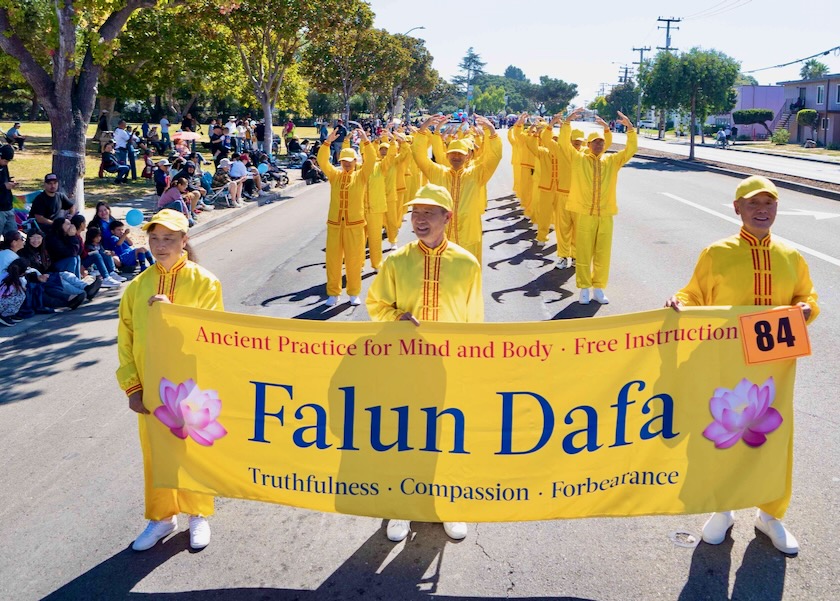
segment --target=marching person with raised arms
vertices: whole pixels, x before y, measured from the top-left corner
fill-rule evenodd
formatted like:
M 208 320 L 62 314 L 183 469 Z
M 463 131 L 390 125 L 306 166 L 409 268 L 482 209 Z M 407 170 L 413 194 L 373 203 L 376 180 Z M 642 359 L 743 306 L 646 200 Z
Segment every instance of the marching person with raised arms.
M 559 149 L 571 160 L 571 183 L 567 209 L 575 213 L 576 285 L 580 289 L 579 304 L 588 304 L 593 296 L 597 303 L 605 304 L 609 302 L 605 292 L 608 282 L 613 230 L 613 216 L 618 213 L 616 193 L 619 169 L 630 160 L 637 149 L 637 135 L 630 120 L 619 111 L 620 121 L 627 129 L 627 143 L 622 151 L 609 155 L 605 154 L 606 146 L 604 133 L 594 132 L 590 137 L 589 147 L 585 153 L 576 152 L 571 144 L 571 122 L 578 118 L 585 109 L 579 108 L 570 114 L 561 127 L 558 138 Z M 589 293 L 594 287 L 594 294 Z
M 734 210 L 743 223 L 737 235 L 718 241 L 702 250 L 690 282 L 664 304 L 678 311 L 687 306 L 800 306 L 807 324 L 819 315 L 818 297 L 812 282 L 807 263 L 798 251 L 771 237 L 771 228 L 777 215 L 778 189 L 769 179 L 759 176 L 751 176 L 741 181 L 735 192 Z M 790 502 L 792 473 L 788 470 L 785 496 L 777 501 L 759 506 L 755 519 L 755 527 L 770 538 L 773 545 L 784 554 L 796 554 L 799 550 L 798 542 L 781 521 Z M 709 544 L 721 544 L 734 523 L 734 511 L 713 513 L 703 526 L 702 539 Z M 789 468 L 793 463 L 793 443 L 791 438 L 788 461 Z
M 376 154 L 366 133 L 359 127 L 357 132 L 363 141 L 361 148 L 363 160 L 361 168 L 357 170 L 357 156 L 352 148 L 341 149 L 339 155 L 340 169 L 330 163 L 330 148 L 338 141 L 339 133 L 337 129 L 333 131 L 319 150 L 317 160 L 331 184 L 331 194 L 327 220 L 326 263 L 327 278 L 326 287 L 328 298 L 325 304 L 329 307 L 336 305 L 342 290 L 342 265 L 344 263 L 347 281 L 347 292 L 350 297 L 350 306 L 360 305 L 361 277 L 364 264 L 365 226 L 364 201 L 367 184 L 376 162 Z

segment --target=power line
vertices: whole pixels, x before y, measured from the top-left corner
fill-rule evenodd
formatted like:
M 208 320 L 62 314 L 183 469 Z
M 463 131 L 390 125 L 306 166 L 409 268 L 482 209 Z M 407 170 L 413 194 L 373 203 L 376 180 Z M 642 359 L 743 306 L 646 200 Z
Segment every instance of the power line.
M 840 46 L 832 48 L 825 51 L 803 58 L 791 61 L 787 63 L 742 72 L 748 74 L 772 69 L 781 68 L 812 59 L 821 56 L 829 55 L 832 51 L 836 54 L 840 53 Z
M 677 50 L 677 48 L 671 48 L 671 35 L 672 23 L 678 23 L 682 21 L 682 19 L 673 17 L 669 18 L 658 17 L 657 22 L 663 22 L 667 25 L 664 27 L 659 26 L 658 29 L 666 29 L 666 43 L 665 47 L 657 47 L 657 49 L 666 51 Z M 672 28 L 676 30 L 680 30 L 677 26 Z
M 736 0 L 736 3 L 726 7 L 721 8 L 720 10 L 703 15 L 699 17 L 695 17 L 696 20 L 700 19 L 704 19 L 714 17 L 740 8 L 752 2 L 752 0 Z

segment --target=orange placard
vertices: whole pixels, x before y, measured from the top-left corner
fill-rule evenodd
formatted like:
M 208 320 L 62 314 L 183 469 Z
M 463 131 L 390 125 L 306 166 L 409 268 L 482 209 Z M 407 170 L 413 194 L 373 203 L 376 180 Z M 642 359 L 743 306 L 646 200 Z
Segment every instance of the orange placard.
M 798 307 L 786 307 L 740 316 L 741 333 L 746 363 L 754 364 L 788 359 L 811 355 L 811 348 L 803 311 Z

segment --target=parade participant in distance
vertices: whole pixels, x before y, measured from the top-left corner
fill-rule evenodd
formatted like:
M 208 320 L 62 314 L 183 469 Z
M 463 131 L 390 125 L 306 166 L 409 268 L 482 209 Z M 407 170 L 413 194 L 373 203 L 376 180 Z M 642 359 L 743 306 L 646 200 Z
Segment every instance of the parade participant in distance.
M 171 303 L 197 308 L 222 311 L 223 305 L 221 284 L 215 276 L 194 262 L 188 242 L 188 221 L 182 213 L 168 209 L 157 212 L 142 228 L 147 231 L 149 246 L 157 263 L 132 281 L 126 289 L 119 306 L 118 343 L 119 367 L 117 371 L 117 381 L 128 397 L 129 408 L 139 414 L 139 432 L 144 461 L 145 505 L 146 518 L 150 520 L 146 528 L 133 543 L 132 548 L 137 551 L 147 550 L 177 528 L 177 514 L 183 512 L 189 514 L 190 546 L 195 549 L 206 547 L 210 540 L 210 528 L 206 518 L 214 512 L 214 497 L 185 490 L 157 488 L 153 486 L 152 468 L 147 426 L 149 410 L 144 404 L 143 373 L 146 352 L 153 348 L 154 341 L 148 339 L 147 332 L 150 306 L 156 302 Z M 155 394 L 150 394 L 148 407 L 155 407 Z
M 735 192 L 734 211 L 741 218 L 742 226 L 739 234 L 716 242 L 702 251 L 690 282 L 666 302 L 666 306 L 679 310 L 685 306 L 749 305 L 773 306 L 794 305 L 801 307 L 807 323 L 811 323 L 819 313 L 818 298 L 809 274 L 809 269 L 802 255 L 796 250 L 771 237 L 770 231 L 777 214 L 778 190 L 771 181 L 761 176 L 752 176 L 741 181 Z M 792 473 L 788 470 L 786 493 L 781 500 L 759 506 L 754 526 L 768 536 L 775 547 L 784 553 L 794 554 L 799 552 L 799 543 L 781 521 L 790 501 Z M 715 512 L 703 526 L 702 539 L 709 544 L 721 544 L 734 522 L 734 511 Z M 791 439 L 788 461 L 789 469 L 793 462 L 793 448 Z
M 342 291 L 342 263 L 346 266 L 347 292 L 352 306 L 360 305 L 361 277 L 364 261 L 365 228 L 364 207 L 364 197 L 368 179 L 373 171 L 376 161 L 376 154 L 366 134 L 361 128 L 356 129 L 363 141 L 362 148 L 363 163 L 360 170 L 356 170 L 357 160 L 355 151 L 350 148 L 342 149 L 339 156 L 341 167 L 337 168 L 330 163 L 330 149 L 337 141 L 339 134 L 338 127 L 329 136 L 318 152 L 318 162 L 331 184 L 331 197 L 327 221 L 326 262 L 327 279 L 326 288 L 328 298 L 325 305 L 334 307 Z
M 616 190 L 619 169 L 631 159 L 637 148 L 637 135 L 629 119 L 619 111 L 620 121 L 627 129 L 627 142 L 624 150 L 608 156 L 604 154 L 606 147 L 604 134 L 596 131 L 591 137 L 587 153 L 576 152 L 571 145 L 571 131 L 570 122 L 578 118 L 584 109 L 580 108 L 574 111 L 562 125 L 558 140 L 559 147 L 570 159 L 572 167 L 571 187 L 567 209 L 577 214 L 575 220 L 577 262 L 576 267 L 576 284 L 580 291 L 579 304 L 590 304 L 590 288 L 594 287 L 594 299 L 601 304 L 609 303 L 604 291 L 608 282 L 613 229 L 613 217 L 617 212 Z
M 380 269 L 382 261 L 382 234 L 385 217 L 388 209 L 387 196 L 388 183 L 393 185 L 395 178 L 394 168 L 397 157 L 397 147 L 396 142 L 389 142 L 391 136 L 385 131 L 385 140 L 378 145 L 379 155 L 369 179 L 365 194 L 365 210 L 366 234 L 371 266 L 374 270 Z M 404 147 L 407 154 L 408 148 Z
M 411 208 L 411 223 L 418 240 L 405 245 L 387 257 L 368 291 L 366 306 L 373 321 L 410 321 L 418 326 L 423 320 L 447 322 L 483 322 L 484 316 L 480 265 L 472 254 L 447 239 L 446 229 L 453 216 L 453 200 L 447 189 L 429 183 L 418 190 L 417 197 L 408 203 Z M 389 539 L 395 542 L 405 539 L 410 530 L 410 521 L 393 519 L 388 521 L 387 534 Z M 443 526 L 448 536 L 456 540 L 465 538 L 468 526 L 462 522 L 445 522 Z
M 429 137 L 428 127 L 433 124 L 439 127 L 448 120 L 447 116 L 432 116 L 423 123 L 415 136 L 412 151 L 415 160 L 422 173 L 427 177 L 430 183 L 447 187 L 453 199 L 453 218 L 448 224 L 447 237 L 473 254 L 481 263 L 482 241 L 482 230 L 481 217 L 484 211 L 482 191 L 492 176 L 501 159 L 502 153 L 502 144 L 491 122 L 483 116 L 476 116 L 476 123 L 484 129 L 484 140 L 481 145 L 485 148 L 480 158 L 467 165 L 469 149 L 463 140 L 452 141 L 447 150 L 447 158 L 449 166 L 440 165 L 431 161 L 428 155 Z

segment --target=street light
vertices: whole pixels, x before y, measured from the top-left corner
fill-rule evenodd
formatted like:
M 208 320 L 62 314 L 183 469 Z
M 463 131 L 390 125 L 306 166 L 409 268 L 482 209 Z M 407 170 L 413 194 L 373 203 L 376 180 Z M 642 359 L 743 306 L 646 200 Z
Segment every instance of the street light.
M 401 35 L 406 35 L 406 36 L 411 32 L 417 30 L 421 30 L 426 28 L 423 26 L 417 26 L 410 29 L 403 34 Z

